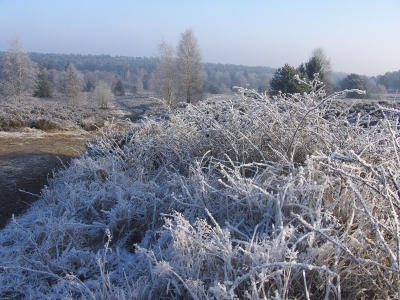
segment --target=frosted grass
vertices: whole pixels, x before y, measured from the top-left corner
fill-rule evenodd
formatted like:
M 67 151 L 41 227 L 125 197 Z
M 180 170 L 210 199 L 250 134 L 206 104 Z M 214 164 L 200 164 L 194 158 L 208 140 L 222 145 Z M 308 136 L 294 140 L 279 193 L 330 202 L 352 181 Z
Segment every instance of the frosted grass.
M 369 113 L 352 113 L 352 102 L 346 106 L 334 99 L 341 93 L 326 97 L 317 78 L 309 84 L 311 93 L 302 95 L 284 95 L 271 99 L 244 88 L 238 88 L 238 95 L 214 97 L 195 105 L 171 111 L 167 119 L 149 118 L 125 132 L 104 130 L 102 135 L 86 143 L 87 153 L 74 160 L 68 169 L 61 170 L 43 191 L 41 199 L 24 215 L 13 220 L 0 234 L 0 295 L 4 298 L 145 299 L 342 299 L 399 298 L 399 194 L 399 145 L 398 110 L 385 110 L 379 119 Z

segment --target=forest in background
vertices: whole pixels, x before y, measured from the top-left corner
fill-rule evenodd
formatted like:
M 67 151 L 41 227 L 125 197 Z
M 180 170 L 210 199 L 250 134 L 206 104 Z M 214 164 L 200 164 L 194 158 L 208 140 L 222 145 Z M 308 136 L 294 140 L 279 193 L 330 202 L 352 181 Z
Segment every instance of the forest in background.
M 84 74 L 85 86 L 85 91 L 92 91 L 99 80 L 105 80 L 115 85 L 118 80 L 122 80 L 126 91 L 139 91 L 154 90 L 154 85 L 153 81 L 155 72 L 160 61 L 159 57 L 137 57 L 102 55 L 60 54 L 49 54 L 29 52 L 28 55 L 31 60 L 46 69 L 49 74 L 50 83 L 55 86 L 57 77 L 65 68 L 68 63 L 72 63 L 76 69 Z M 231 64 L 209 63 L 204 63 L 204 71 L 206 75 L 205 86 L 205 91 L 214 94 L 229 92 L 232 86 L 244 86 L 248 83 L 251 88 L 264 93 L 269 87 L 269 81 L 273 76 L 277 69 L 269 67 L 259 66 L 248 66 Z M 385 86 L 388 92 L 394 92 L 400 88 L 400 71 L 395 72 L 387 72 L 382 75 L 378 75 L 374 77 L 361 76 L 365 81 L 370 79 Z M 341 80 L 350 74 L 342 72 L 332 71 L 332 78 L 335 86 L 339 86 Z M 3 57 L 7 52 L 0 52 L 0 57 Z
M 67 64 L 70 63 L 79 71 L 84 74 L 85 86 L 85 91 L 92 91 L 99 80 L 105 80 L 111 84 L 115 85 L 118 80 L 122 80 L 124 87 L 127 92 L 138 91 L 154 90 L 154 75 L 160 60 L 158 57 L 138 57 L 118 56 L 102 55 L 60 54 L 46 54 L 33 52 L 29 52 L 28 55 L 31 60 L 47 70 L 51 84 L 56 86 L 56 79 L 60 72 L 64 71 Z M 205 85 L 206 92 L 215 94 L 228 92 L 232 86 L 236 85 L 243 86 L 248 82 L 252 88 L 265 91 L 268 87 L 268 82 L 273 76 L 276 69 L 268 67 L 258 66 L 254 67 L 248 66 L 229 64 L 204 63 L 204 71 L 206 76 Z M 5 56 L 6 52 L 0 52 L 0 57 Z
M 114 91 L 123 88 L 123 94 L 149 93 L 153 92 L 160 94 L 157 90 L 157 71 L 162 61 L 162 57 L 136 57 L 103 55 L 59 54 L 49 54 L 30 52 L 26 54 L 31 61 L 43 68 L 42 72 L 48 81 L 51 94 L 56 96 L 62 89 L 63 75 L 67 68 L 68 64 L 72 64 L 81 75 L 80 81 L 81 91 L 86 92 L 93 92 L 100 82 L 105 82 Z M 203 75 L 202 92 L 208 94 L 216 94 L 231 93 L 234 86 L 247 87 L 261 93 L 268 92 L 271 88 L 270 83 L 279 69 L 262 66 L 248 66 L 231 64 L 209 63 L 203 63 Z M 373 98 L 383 99 L 387 93 L 395 93 L 400 87 L 400 71 L 387 73 L 371 77 L 330 70 L 330 79 L 332 87 L 328 92 L 338 91 L 347 88 L 356 88 L 367 90 L 369 98 L 372 94 Z M 301 64 L 296 70 L 293 66 L 291 72 L 300 70 L 305 64 Z M 0 58 L 5 57 L 7 52 L 0 52 Z
M 119 79 L 124 79 L 126 84 L 133 84 L 141 76 L 146 75 L 151 78 L 152 74 L 156 71 L 159 61 L 159 57 L 137 57 L 104 55 L 60 54 L 49 54 L 30 52 L 28 54 L 32 61 L 44 66 L 48 70 L 54 69 L 59 71 L 63 70 L 68 62 L 73 63 L 77 70 L 84 72 L 104 71 L 113 73 Z M 246 80 L 250 80 L 249 85 L 254 89 L 258 89 L 272 78 L 277 69 L 265 66 L 249 66 L 232 64 L 210 63 L 205 62 L 204 65 L 204 70 L 207 75 L 207 81 L 223 90 L 234 85 L 240 85 Z M 400 88 L 400 70 L 377 75 L 372 77 L 361 75 L 362 79 L 372 79 L 384 85 L 388 91 L 394 91 Z M 339 85 L 340 81 L 350 73 L 336 71 L 332 71 L 332 77 L 335 85 Z M 5 52 L 0 52 L 0 56 L 5 55 Z M 146 82 L 147 77 L 143 76 Z

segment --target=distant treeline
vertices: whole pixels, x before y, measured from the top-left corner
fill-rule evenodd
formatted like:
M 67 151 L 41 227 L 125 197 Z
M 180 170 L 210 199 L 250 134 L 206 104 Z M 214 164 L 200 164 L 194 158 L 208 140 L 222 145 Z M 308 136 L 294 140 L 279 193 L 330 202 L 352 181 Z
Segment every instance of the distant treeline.
M 31 60 L 43 66 L 49 70 L 51 69 L 55 69 L 60 71 L 64 69 L 67 63 L 72 63 L 76 69 L 82 72 L 85 71 L 100 71 L 113 72 L 123 77 L 127 71 L 135 73 L 142 69 L 146 70 L 146 72 L 151 73 L 156 70 L 159 60 L 158 58 L 152 57 L 148 58 L 144 57 L 133 57 L 121 56 L 99 55 L 63 54 L 46 54 L 32 52 L 28 53 Z
M 83 73 L 98 71 L 105 72 L 110 72 L 119 78 L 121 78 L 128 87 L 132 84 L 131 78 L 140 77 L 151 78 L 157 68 L 160 59 L 156 57 L 137 57 L 102 55 L 58 54 L 47 54 L 31 52 L 28 54 L 31 60 L 46 68 L 48 70 L 55 70 L 62 71 L 68 63 L 72 63 L 76 69 Z M 206 77 L 205 84 L 206 91 L 213 93 L 220 93 L 228 91 L 233 85 L 245 86 L 247 83 L 251 88 L 256 89 L 261 92 L 267 90 L 269 81 L 272 77 L 276 69 L 270 67 L 258 66 L 248 66 L 229 64 L 204 63 L 204 69 Z M 149 88 L 152 88 L 150 83 Z
M 28 54 L 31 60 L 46 68 L 48 70 L 63 71 L 68 63 L 72 63 L 76 69 L 85 74 L 97 71 L 111 73 L 117 78 L 123 80 L 124 84 L 128 89 L 136 85 L 140 88 L 143 79 L 144 89 L 152 89 L 151 79 L 155 72 L 160 61 L 158 57 L 136 57 L 103 55 L 60 54 L 47 54 L 31 52 Z M 205 81 L 205 90 L 211 93 L 220 93 L 229 91 L 233 85 L 242 86 L 248 84 L 250 88 L 256 89 L 259 92 L 265 92 L 269 87 L 269 81 L 273 76 L 277 69 L 263 66 L 248 66 L 231 64 L 209 63 L 204 63 Z M 374 77 L 368 77 L 378 83 L 384 85 L 388 91 L 395 91 L 400 89 L 400 70 L 395 72 L 387 72 L 383 75 L 379 75 Z M 332 75 L 335 86 L 340 84 L 338 83 L 348 74 L 341 72 L 333 72 Z M 6 53 L 0 52 L 0 57 Z
M 399 71 L 391 72 L 386 72 L 384 75 L 380 75 L 372 78 L 376 80 L 376 82 L 385 86 L 388 92 L 394 92 L 399 90 L 400 88 L 400 69 Z

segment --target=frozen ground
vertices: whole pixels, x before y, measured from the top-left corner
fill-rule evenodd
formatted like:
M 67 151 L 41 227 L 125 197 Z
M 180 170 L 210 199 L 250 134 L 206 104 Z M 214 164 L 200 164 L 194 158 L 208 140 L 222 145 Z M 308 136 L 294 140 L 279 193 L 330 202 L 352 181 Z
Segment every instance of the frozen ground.
M 38 197 L 42 188 L 48 184 L 48 179 L 52 178 L 54 170 L 68 166 L 71 159 L 78 156 L 80 152 L 85 150 L 84 145 L 85 140 L 91 136 L 99 134 L 97 130 L 104 126 L 118 128 L 127 128 L 129 121 L 136 122 L 143 116 L 158 112 L 160 106 L 157 101 L 149 99 L 136 100 L 132 98 L 122 100 L 132 107 L 121 108 L 117 103 L 111 103 L 109 110 L 101 110 L 91 106 L 71 107 L 67 105 L 63 105 L 61 100 L 44 100 L 33 98 L 29 98 L 26 103 L 14 104 L 1 103 L 0 108 L 0 130 L 8 130 L 0 132 L 0 228 L 4 227 L 13 214 L 18 215 L 25 211 Z M 35 129 L 35 125 L 38 120 L 48 120 L 47 124 L 54 125 L 50 128 Z
M 29 131 L 21 132 L 0 132 L 0 176 L 1 180 L 0 189 L 0 228 L 3 228 L 7 222 L 11 219 L 12 214 L 18 215 L 30 206 L 32 202 L 37 200 L 41 190 L 44 186 L 48 184 L 48 178 L 52 178 L 52 170 L 63 168 L 63 164 L 67 166 L 70 160 L 78 155 L 80 151 L 84 150 L 84 141 L 89 135 L 88 131 L 78 130 L 67 132 L 59 132 L 47 133 L 40 130 L 29 129 Z

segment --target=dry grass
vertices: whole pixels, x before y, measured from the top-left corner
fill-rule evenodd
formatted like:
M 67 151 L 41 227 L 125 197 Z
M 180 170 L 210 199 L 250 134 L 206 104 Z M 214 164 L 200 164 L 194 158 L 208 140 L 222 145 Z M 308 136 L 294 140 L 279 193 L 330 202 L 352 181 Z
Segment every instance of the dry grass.
M 87 154 L 73 161 L 68 169 L 60 171 L 42 193 L 42 199 L 26 214 L 0 232 L 0 259 L 1 263 L 0 292 L 1 297 L 43 297 L 161 299 L 398 299 L 400 262 L 399 188 L 400 150 L 398 120 L 399 111 L 379 107 L 381 119 L 368 113 L 353 114 L 351 106 L 342 107 L 334 104 L 334 97 L 325 97 L 317 82 L 311 82 L 312 92 L 307 95 L 284 96 L 270 99 L 253 91 L 252 98 L 244 97 L 249 91 L 239 90 L 243 95 L 217 97 L 170 112 L 168 118 L 151 118 L 125 132 L 104 131 L 103 135 L 87 142 Z

